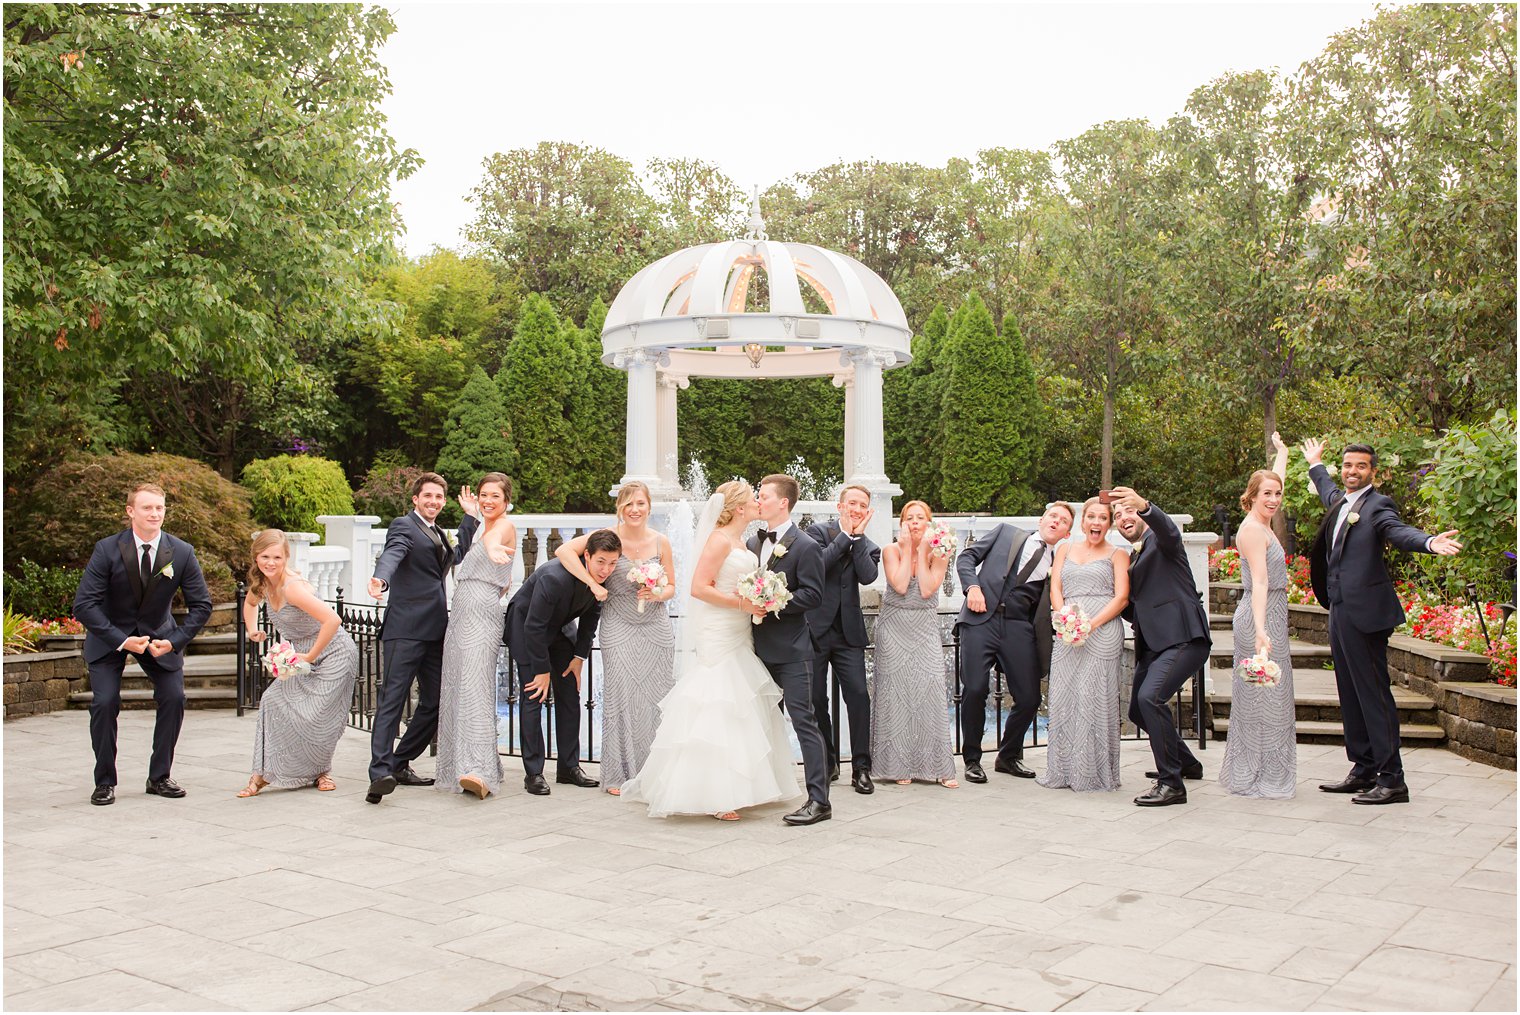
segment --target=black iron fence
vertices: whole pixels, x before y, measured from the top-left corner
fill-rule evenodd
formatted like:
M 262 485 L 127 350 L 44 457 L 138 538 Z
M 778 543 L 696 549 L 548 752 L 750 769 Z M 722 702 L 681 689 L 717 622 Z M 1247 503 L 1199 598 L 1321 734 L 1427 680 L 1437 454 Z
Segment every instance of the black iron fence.
M 384 677 L 380 633 L 384 606 L 346 604 L 341 587 L 330 603 L 340 617 L 344 631 L 354 638 L 359 650 L 359 670 L 353 694 L 348 725 L 364 731 L 371 731 Z M 237 710 L 240 716 L 248 709 L 255 708 L 270 679 L 262 666 L 265 650 L 280 637 L 264 605 L 260 606 L 256 629 L 266 634 L 260 642 L 249 638 L 242 611 L 246 587 L 238 583 L 236 627 L 238 639 Z M 506 706 L 500 714 L 502 753 L 516 756 L 520 751 L 519 689 L 509 652 L 504 645 L 497 672 L 499 704 Z M 1204 670 L 1198 671 L 1173 701 L 1174 721 L 1184 736 L 1196 737 L 1200 749 L 1206 749 L 1208 733 L 1204 705 Z M 598 707 L 596 660 L 599 650 L 595 645 L 583 668 L 581 689 L 586 715 L 582 726 L 583 761 L 597 761 L 596 711 Z M 941 649 L 951 653 L 953 672 L 950 694 L 955 752 L 962 751 L 960 719 L 963 694 L 959 640 L 952 629 L 942 634 Z M 1001 671 L 995 672 L 989 696 L 989 725 L 995 737 L 1001 733 L 1005 720 L 1005 705 L 1012 697 Z M 844 727 L 840 686 L 830 673 L 830 699 L 836 752 L 840 747 L 839 737 Z M 553 691 L 542 707 L 547 758 L 555 757 Z M 1037 718 L 1031 727 L 1029 746 L 1041 746 L 1047 709 L 1043 696 Z M 1124 719 L 1124 739 L 1145 739 L 1145 734 Z M 403 721 L 410 721 L 412 702 L 408 701 Z M 873 645 L 867 644 L 868 660 Z M 868 622 L 875 612 L 867 610 Z

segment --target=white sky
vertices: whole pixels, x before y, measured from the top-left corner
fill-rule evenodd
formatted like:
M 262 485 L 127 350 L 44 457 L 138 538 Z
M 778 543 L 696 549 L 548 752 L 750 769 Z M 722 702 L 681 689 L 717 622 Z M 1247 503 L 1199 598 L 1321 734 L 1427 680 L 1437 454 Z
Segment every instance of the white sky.
M 1374 15 L 1370 4 L 1045 4 L 709 3 L 695 4 L 443 4 L 391 4 L 398 27 L 384 51 L 394 91 L 384 105 L 392 136 L 427 160 L 422 170 L 393 187 L 407 228 L 404 245 L 411 256 L 463 243 L 462 229 L 474 216 L 465 196 L 482 178 L 482 161 L 492 153 L 559 139 L 599 147 L 630 160 L 639 171 L 650 157 L 697 157 L 715 163 L 747 191 L 836 161 L 874 158 L 934 165 L 990 147 L 1043 148 L 1106 120 L 1144 116 L 1158 123 L 1181 111 L 1191 91 L 1227 71 L 1277 67 L 1288 73 L 1319 52 L 1329 37 Z

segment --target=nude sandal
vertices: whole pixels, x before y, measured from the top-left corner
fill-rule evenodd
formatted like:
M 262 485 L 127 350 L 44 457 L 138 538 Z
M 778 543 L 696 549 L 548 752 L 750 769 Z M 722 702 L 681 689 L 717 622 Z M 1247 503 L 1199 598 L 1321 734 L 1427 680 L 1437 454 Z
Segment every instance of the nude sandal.
M 714 818 L 721 821 L 735 821 L 740 820 L 740 815 L 735 811 L 728 811 L 713 814 Z
M 314 784 L 318 791 L 323 792 L 328 792 L 333 791 L 337 788 L 336 784 L 329 773 L 323 773 L 317 777 Z
M 250 779 L 246 787 L 235 794 L 239 798 L 246 798 L 258 795 L 261 790 L 270 784 L 255 774 Z
M 489 791 L 483 780 L 478 776 L 470 774 L 459 777 L 459 785 L 465 792 L 470 793 L 482 800 L 486 797 Z

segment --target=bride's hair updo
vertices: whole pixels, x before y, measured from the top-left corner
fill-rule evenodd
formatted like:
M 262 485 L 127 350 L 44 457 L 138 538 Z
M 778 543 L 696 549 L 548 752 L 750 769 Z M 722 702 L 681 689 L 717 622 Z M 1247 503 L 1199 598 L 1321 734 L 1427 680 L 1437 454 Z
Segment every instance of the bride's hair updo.
M 754 499 L 754 492 L 749 483 L 741 480 L 731 480 L 720 485 L 714 493 L 723 496 L 723 508 L 716 522 L 716 527 L 721 528 L 730 522 L 741 506 Z

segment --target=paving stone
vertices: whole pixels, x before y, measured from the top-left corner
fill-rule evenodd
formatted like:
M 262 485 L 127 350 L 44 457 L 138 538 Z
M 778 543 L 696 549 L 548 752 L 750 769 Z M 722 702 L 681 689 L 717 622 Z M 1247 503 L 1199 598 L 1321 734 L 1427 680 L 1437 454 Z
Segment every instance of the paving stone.
M 1140 810 L 1123 794 L 1066 794 L 1005 777 L 952 792 L 921 785 L 835 798 L 836 820 L 799 831 L 779 822 L 785 806 L 762 808 L 733 824 L 695 818 L 651 821 L 638 808 L 591 791 L 530 798 L 512 777 L 500 798 L 482 804 L 427 789 L 397 791 L 378 808 L 363 803 L 369 740 L 352 730 L 338 744 L 335 794 L 291 790 L 238 801 L 255 718 L 196 712 L 187 721 L 174 774 L 191 795 L 169 802 L 135 790 L 151 744 L 152 713 L 122 715 L 123 790 L 114 808 L 89 807 L 87 715 L 65 711 L 7 724 L 6 769 L 40 774 L 4 783 L 5 1005 L 24 1009 L 587 1010 L 1118 1010 L 1209 1007 L 1514 1009 L 1515 776 L 1430 748 L 1405 752 L 1414 801 L 1398 808 L 1359 808 L 1312 788 L 1346 773 L 1343 749 L 1302 744 L 1299 796 L 1280 802 L 1228 797 L 1213 781 L 1191 789 L 1187 807 Z M 1120 752 L 1124 780 L 1140 784 L 1149 746 L 1127 741 Z

